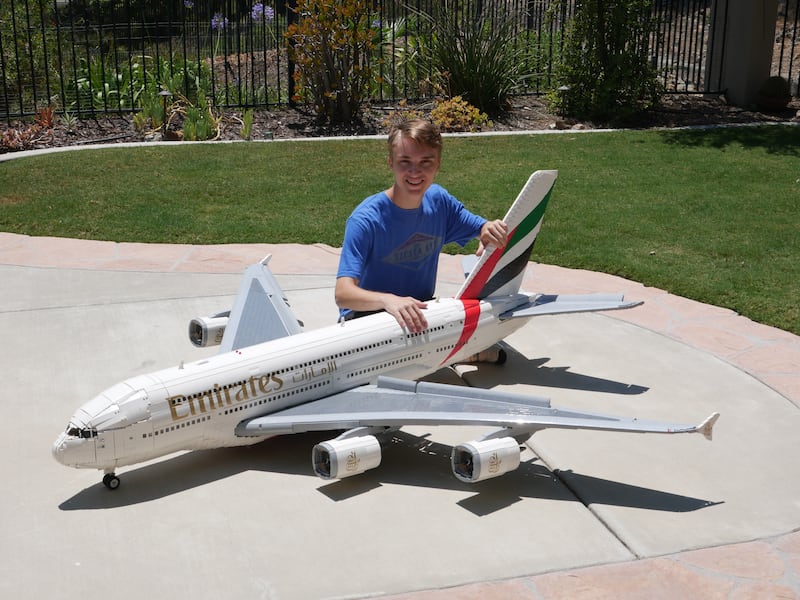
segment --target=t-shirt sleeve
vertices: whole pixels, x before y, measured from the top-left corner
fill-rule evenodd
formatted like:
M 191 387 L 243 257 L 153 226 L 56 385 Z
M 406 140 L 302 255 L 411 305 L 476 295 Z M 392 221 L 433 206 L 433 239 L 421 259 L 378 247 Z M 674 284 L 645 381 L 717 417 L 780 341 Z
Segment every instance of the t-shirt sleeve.
M 443 189 L 443 193 L 447 196 L 450 214 L 448 220 L 449 224 L 447 233 L 445 243 L 455 242 L 462 246 L 479 236 L 482 226 L 486 223 L 486 219 L 472 213 L 458 200 Z
M 343 244 L 337 273 L 337 277 L 351 277 L 357 280 L 361 280 L 365 264 L 372 250 L 372 238 L 364 222 L 351 216 L 346 223 Z

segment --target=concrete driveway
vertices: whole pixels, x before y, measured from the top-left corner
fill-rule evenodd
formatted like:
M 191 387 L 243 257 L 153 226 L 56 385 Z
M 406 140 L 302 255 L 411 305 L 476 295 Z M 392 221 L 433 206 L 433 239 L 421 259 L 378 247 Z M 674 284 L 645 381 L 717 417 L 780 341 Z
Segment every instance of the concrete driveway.
M 799 461 L 800 341 L 796 336 L 753 323 L 725 310 L 696 303 L 614 277 L 535 264 L 528 265 L 526 290 L 567 293 L 619 291 L 646 304 L 625 312 L 538 318 L 508 339 L 510 359 L 505 366 L 468 366 L 435 374 L 437 380 L 550 396 L 555 406 L 698 424 L 713 410 L 723 413 L 710 444 L 700 436 L 664 436 L 548 430 L 531 438 L 518 471 L 470 487 L 449 473 L 450 446 L 480 436 L 482 428 L 416 427 L 401 431 L 379 468 L 351 480 L 325 482 L 312 475 L 310 448 L 330 433 L 277 438 L 252 447 L 180 454 L 120 470 L 122 488 L 111 493 L 101 485 L 99 472 L 68 470 L 51 459 L 50 446 L 78 405 L 117 381 L 204 355 L 187 341 L 188 319 L 230 307 L 243 267 L 272 252 L 272 267 L 298 316 L 310 329 L 336 320 L 332 292 L 338 251 L 325 246 L 265 245 L 200 247 L 89 242 L 0 234 L 0 324 L 6 341 L 0 348 L 6 428 L 2 438 L 3 524 L 0 596 L 57 598 L 114 597 L 355 598 L 408 593 L 410 598 L 708 597 L 767 592 L 757 597 L 798 597 L 800 482 L 793 474 Z M 452 294 L 461 277 L 457 258 L 442 256 L 439 294 Z

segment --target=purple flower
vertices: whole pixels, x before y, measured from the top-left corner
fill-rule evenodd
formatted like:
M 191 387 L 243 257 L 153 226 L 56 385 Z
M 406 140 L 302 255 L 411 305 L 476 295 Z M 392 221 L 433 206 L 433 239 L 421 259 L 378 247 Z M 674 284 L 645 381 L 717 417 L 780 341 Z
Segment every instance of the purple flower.
M 190 9 L 194 7 L 194 2 L 191 0 L 184 0 L 183 4 L 185 8 Z
M 266 21 L 273 21 L 275 16 L 275 12 L 273 8 L 267 5 L 258 2 L 253 5 L 251 11 L 251 16 L 253 21 L 261 21 L 262 19 Z
M 379 19 L 374 19 L 371 27 L 374 29 L 380 29 L 382 26 L 381 20 Z
M 229 22 L 227 18 L 220 13 L 216 13 L 212 18 L 211 22 L 211 26 L 212 30 L 223 30 L 228 26 Z

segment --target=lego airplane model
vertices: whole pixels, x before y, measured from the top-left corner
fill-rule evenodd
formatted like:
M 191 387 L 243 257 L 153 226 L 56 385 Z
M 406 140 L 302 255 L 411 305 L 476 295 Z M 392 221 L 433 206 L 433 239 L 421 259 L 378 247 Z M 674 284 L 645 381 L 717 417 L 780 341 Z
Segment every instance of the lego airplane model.
M 552 408 L 546 398 L 413 380 L 460 361 L 500 341 L 536 315 L 621 309 L 639 304 L 608 295 L 563 296 L 521 293 L 519 289 L 558 172 L 540 170 L 532 174 L 504 219 L 510 232 L 506 248 L 489 248 L 480 256 L 457 295 L 428 302 L 426 331 L 409 334 L 388 313 L 379 313 L 305 332 L 292 313 L 265 261 L 248 268 L 231 312 L 192 321 L 188 333 L 196 346 L 220 345 L 219 355 L 125 380 L 80 406 L 52 447 L 54 458 L 66 466 L 104 470 L 103 483 L 111 490 L 121 485 L 115 469 L 180 451 L 254 444 L 272 436 L 311 431 L 346 430 L 341 435 L 312 448 L 313 471 L 323 479 L 346 478 L 380 465 L 382 440 L 404 425 L 483 425 L 500 427 L 483 438 L 455 446 L 451 458 L 453 474 L 463 482 L 477 482 L 514 470 L 520 463 L 520 445 L 538 430 L 552 427 L 652 433 L 701 433 L 710 440 L 718 412 L 699 425 L 670 424 Z

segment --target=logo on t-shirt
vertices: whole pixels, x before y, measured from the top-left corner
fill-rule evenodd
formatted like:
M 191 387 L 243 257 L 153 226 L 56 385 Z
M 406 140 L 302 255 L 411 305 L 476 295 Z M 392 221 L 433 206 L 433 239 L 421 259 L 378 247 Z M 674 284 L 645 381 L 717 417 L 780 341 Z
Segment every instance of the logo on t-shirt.
M 416 233 L 410 237 L 407 241 L 393 250 L 386 256 L 382 260 L 387 263 L 403 268 L 414 270 L 418 270 L 424 262 L 437 252 L 441 244 L 441 237 L 420 233 Z

